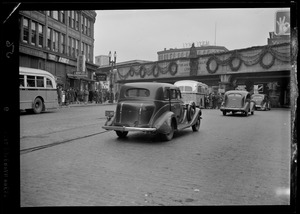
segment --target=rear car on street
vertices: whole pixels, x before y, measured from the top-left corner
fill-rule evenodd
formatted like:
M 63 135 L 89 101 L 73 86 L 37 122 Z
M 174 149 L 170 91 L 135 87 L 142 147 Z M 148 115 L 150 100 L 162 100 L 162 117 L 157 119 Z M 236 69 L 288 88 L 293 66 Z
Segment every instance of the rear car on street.
M 244 116 L 248 116 L 251 113 L 253 116 L 255 107 L 255 102 L 251 99 L 251 95 L 250 93 L 246 91 L 234 90 L 230 90 L 225 93 L 223 102 L 220 109 L 225 117 L 225 115 L 230 112 L 234 114 L 238 112 L 242 113 Z
M 191 127 L 193 131 L 198 131 L 200 127 L 202 113 L 200 108 L 196 107 L 194 102 L 186 104 L 182 101 L 180 89 L 172 84 L 165 83 L 147 82 L 140 83 L 128 83 L 123 85 L 120 90 L 119 99 L 117 104 L 116 111 L 106 111 L 107 120 L 105 124 L 102 128 L 108 130 L 114 130 L 119 137 L 122 138 L 126 137 L 129 131 L 137 131 L 148 132 L 158 134 L 165 140 L 170 140 L 173 138 L 174 132 Z
M 267 110 L 271 110 L 271 105 L 269 96 L 265 94 L 253 94 L 251 97 L 254 102 L 255 100 L 255 109 L 258 110 L 262 110 L 266 111 Z

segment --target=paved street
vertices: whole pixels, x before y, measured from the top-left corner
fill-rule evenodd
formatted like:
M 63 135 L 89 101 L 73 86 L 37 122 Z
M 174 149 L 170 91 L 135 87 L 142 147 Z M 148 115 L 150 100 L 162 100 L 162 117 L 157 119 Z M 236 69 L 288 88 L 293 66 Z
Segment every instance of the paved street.
M 199 132 L 193 132 L 191 128 L 177 133 L 172 141 L 162 142 L 156 137 L 150 134 L 129 132 L 127 139 L 118 139 L 116 134 L 112 131 L 106 131 L 101 128 L 105 121 L 104 110 L 114 110 L 116 105 L 91 106 L 64 108 L 36 115 L 21 113 L 20 118 L 21 203 L 21 207 L 42 206 L 109 206 L 212 205 L 289 205 L 289 197 L 287 191 L 290 185 L 290 113 L 289 109 L 273 109 L 269 111 L 255 111 L 254 115 L 247 117 L 236 115 L 223 116 L 220 110 L 203 110 L 203 118 Z

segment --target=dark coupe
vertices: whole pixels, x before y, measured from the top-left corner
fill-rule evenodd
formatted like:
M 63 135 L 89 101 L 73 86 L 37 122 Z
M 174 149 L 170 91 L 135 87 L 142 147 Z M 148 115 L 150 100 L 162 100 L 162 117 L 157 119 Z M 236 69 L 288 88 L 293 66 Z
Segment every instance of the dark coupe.
M 120 90 L 118 103 L 115 112 L 111 111 L 106 111 L 107 120 L 103 128 L 107 130 L 114 130 L 119 137 L 122 138 L 126 137 L 129 131 L 138 131 L 156 133 L 161 135 L 164 140 L 170 140 L 173 138 L 174 132 L 180 130 L 191 127 L 193 131 L 199 131 L 201 120 L 201 109 L 197 108 L 194 103 L 185 104 L 181 99 L 181 93 L 178 87 L 167 83 L 144 82 L 142 83 L 128 83 L 123 85 Z

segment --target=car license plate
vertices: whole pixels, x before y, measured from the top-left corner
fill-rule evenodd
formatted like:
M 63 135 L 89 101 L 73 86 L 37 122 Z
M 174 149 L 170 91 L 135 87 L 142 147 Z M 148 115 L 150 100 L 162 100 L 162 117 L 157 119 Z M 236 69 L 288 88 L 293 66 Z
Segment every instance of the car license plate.
M 114 115 L 114 111 L 105 111 L 105 116 L 108 117 L 113 117 Z

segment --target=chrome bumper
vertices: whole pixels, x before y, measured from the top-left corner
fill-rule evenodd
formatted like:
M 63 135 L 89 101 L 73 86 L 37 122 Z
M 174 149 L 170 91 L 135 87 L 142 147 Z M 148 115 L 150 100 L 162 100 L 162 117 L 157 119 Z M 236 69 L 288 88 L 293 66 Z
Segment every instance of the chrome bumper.
M 143 128 L 133 127 L 117 126 L 104 126 L 101 128 L 108 130 L 123 131 L 138 131 L 149 132 L 153 132 L 157 130 L 156 128 Z

